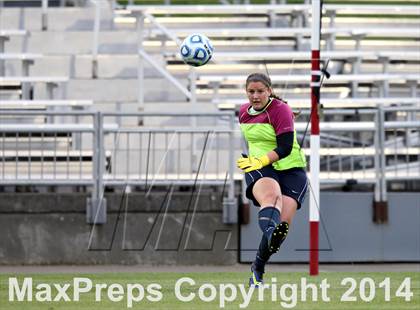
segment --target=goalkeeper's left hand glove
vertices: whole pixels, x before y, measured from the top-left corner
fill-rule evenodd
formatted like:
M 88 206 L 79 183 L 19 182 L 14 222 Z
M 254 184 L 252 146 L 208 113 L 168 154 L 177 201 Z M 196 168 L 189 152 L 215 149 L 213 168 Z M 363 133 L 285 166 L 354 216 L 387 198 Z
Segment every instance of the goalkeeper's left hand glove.
M 251 157 L 253 156 L 247 157 L 242 157 L 237 160 L 237 166 L 245 172 L 249 172 L 260 169 L 270 164 L 270 160 L 268 156 L 264 155 L 265 156 L 257 157 Z

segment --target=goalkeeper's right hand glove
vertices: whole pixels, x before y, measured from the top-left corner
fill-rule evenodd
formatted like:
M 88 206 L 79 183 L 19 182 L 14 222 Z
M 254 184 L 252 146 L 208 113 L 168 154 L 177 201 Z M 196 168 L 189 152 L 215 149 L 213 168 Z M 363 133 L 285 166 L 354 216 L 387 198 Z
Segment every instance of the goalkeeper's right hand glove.
M 254 157 L 252 156 L 248 157 L 244 157 L 244 154 L 243 157 L 239 158 L 237 161 L 237 166 L 245 172 L 249 172 L 260 169 L 270 164 L 270 160 L 268 156 L 266 155 L 259 157 Z

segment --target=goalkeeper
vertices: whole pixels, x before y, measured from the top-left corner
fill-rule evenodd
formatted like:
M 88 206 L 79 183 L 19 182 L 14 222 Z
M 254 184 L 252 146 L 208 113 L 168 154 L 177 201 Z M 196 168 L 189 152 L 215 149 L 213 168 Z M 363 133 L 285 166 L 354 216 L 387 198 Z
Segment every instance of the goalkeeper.
M 289 227 L 297 210 L 303 202 L 307 187 L 307 179 L 305 170 L 306 162 L 303 152 L 297 142 L 294 126 L 294 115 L 290 107 L 273 93 L 270 78 L 264 74 L 258 73 L 253 73 L 246 79 L 246 94 L 250 102 L 241 106 L 239 116 L 241 130 L 248 144 L 249 154 L 243 156 L 237 160 L 237 166 L 245 172 L 245 178 L 247 185 L 246 196 L 253 201 L 254 205 L 260 207 L 258 216 L 259 226 L 263 233 L 255 259 L 252 264 L 251 271 L 250 285 L 258 286 L 262 284 L 265 266 L 271 255 L 277 252 L 287 235 Z

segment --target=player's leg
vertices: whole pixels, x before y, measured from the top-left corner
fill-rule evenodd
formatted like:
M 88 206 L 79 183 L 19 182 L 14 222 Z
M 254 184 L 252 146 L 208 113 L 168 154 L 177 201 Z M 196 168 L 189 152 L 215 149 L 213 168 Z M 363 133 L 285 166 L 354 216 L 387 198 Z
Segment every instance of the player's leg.
M 264 176 L 270 176 L 257 179 L 256 175 L 253 178 L 253 186 L 247 187 L 247 197 L 253 200 L 254 204 L 262 206 L 259 212 L 259 226 L 263 233 L 256 256 L 251 268 L 252 272 L 252 276 L 250 280 L 250 284 L 258 284 L 262 282 L 265 265 L 271 255 L 278 251 L 280 246 L 287 236 L 289 229 L 289 225 L 295 216 L 296 210 L 300 208 L 304 198 L 307 186 L 306 172 L 302 169 L 293 169 L 288 171 L 280 172 L 263 169 Z M 250 188 L 253 194 L 248 193 Z
M 278 234 L 280 233 L 278 229 L 280 223 L 282 206 L 281 190 L 279 184 L 275 179 L 268 177 L 264 177 L 256 181 L 252 189 L 252 193 L 254 198 L 261 207 L 258 216 L 259 227 L 263 233 L 256 256 L 251 268 L 252 272 L 252 276 L 250 280 L 250 284 L 257 285 L 261 284 L 263 279 L 263 275 L 266 263 L 273 252 L 270 248 L 273 242 L 272 240 L 277 238 L 272 234 Z
M 264 177 L 257 180 L 252 188 L 252 192 L 253 196 L 258 202 L 260 206 L 261 210 L 265 208 L 270 207 L 277 209 L 280 213 L 282 208 L 282 204 L 281 197 L 282 195 L 280 187 L 278 183 L 275 179 L 268 177 Z
M 260 252 L 265 254 L 262 259 L 266 262 L 271 255 L 279 250 L 281 244 L 285 238 L 288 232 L 289 223 L 286 219 L 294 216 L 293 209 L 297 209 L 297 203 L 289 197 L 282 195 L 279 183 L 274 178 L 262 178 L 257 181 L 253 189 L 253 195 L 261 206 L 259 213 L 259 226 L 263 233 L 263 238 L 261 245 L 267 245 L 268 249 L 267 252 L 260 248 Z M 285 216 L 283 214 L 284 202 L 282 197 L 286 197 L 287 208 L 287 212 Z
M 250 284 L 258 285 L 258 284 L 262 283 L 265 266 L 271 255 L 277 252 L 287 236 L 289 230 L 289 226 L 292 222 L 298 208 L 298 204 L 296 200 L 283 194 L 279 200 L 281 201 L 281 218 L 277 219 L 277 223 L 271 231 L 271 234 L 269 235 L 263 231 L 263 235 L 257 253 L 256 258 L 253 263 L 251 268 L 252 274 L 252 281 L 250 278 Z M 261 213 L 270 209 L 266 208 L 260 210 L 259 216 L 260 228 L 263 230 L 261 226 Z
M 281 176 L 279 178 L 280 185 L 282 189 L 282 208 L 281 221 L 287 229 L 284 229 L 280 239 L 277 240 L 278 244 L 277 251 L 286 238 L 288 233 L 289 227 L 291 225 L 297 210 L 300 208 L 304 200 L 305 195 L 307 188 L 308 183 L 305 171 L 302 169 L 294 169 L 289 171 L 281 172 Z
M 290 226 L 292 222 L 298 208 L 298 204 L 296 200 L 288 196 L 284 195 L 282 195 L 282 202 L 283 206 L 281 216 L 281 220 L 288 223 L 289 227 Z
M 289 230 L 291 224 L 298 208 L 298 203 L 292 198 L 286 195 L 282 195 L 282 204 L 281 223 L 275 228 L 270 246 L 270 250 L 273 254 L 279 250 L 281 245 L 287 237 Z

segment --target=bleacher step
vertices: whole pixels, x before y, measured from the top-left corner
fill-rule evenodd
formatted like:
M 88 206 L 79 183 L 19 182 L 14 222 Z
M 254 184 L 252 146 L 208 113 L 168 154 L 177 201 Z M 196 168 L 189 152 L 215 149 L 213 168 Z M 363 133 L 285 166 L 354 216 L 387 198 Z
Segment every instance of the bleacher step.
M 131 101 L 136 101 L 138 94 L 138 79 L 74 79 L 69 81 L 67 92 L 69 98 L 76 99 L 82 99 L 89 98 L 95 101 L 112 101 L 116 102 Z M 181 101 L 185 100 L 185 96 L 177 89 L 166 80 L 161 78 L 149 78 L 144 81 L 144 93 L 145 101 L 177 100 Z

